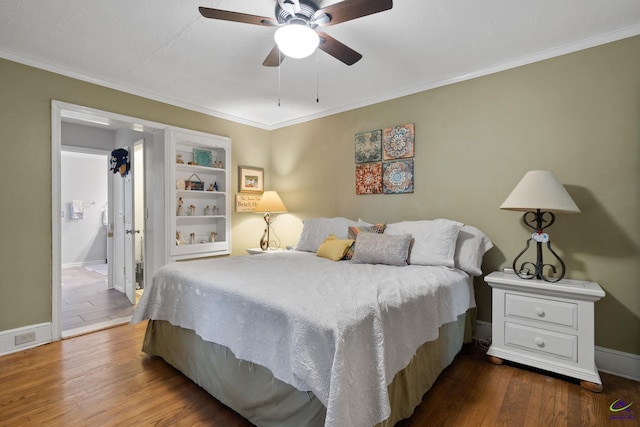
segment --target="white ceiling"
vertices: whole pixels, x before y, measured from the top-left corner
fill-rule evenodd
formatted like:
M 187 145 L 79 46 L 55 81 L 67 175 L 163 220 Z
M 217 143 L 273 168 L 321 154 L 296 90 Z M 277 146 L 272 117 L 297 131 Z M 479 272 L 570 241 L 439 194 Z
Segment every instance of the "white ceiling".
M 640 34 L 640 0 L 396 0 L 392 10 L 327 27 L 324 31 L 362 54 L 364 59 L 349 67 L 323 52 L 302 60 L 286 59 L 280 68 L 260 65 L 273 47 L 274 28 L 202 18 L 198 11 L 198 5 L 271 17 L 277 0 L 0 0 L 0 57 L 246 124 L 272 129 L 343 111 Z M 337 0 L 325 0 L 321 5 L 334 4 Z

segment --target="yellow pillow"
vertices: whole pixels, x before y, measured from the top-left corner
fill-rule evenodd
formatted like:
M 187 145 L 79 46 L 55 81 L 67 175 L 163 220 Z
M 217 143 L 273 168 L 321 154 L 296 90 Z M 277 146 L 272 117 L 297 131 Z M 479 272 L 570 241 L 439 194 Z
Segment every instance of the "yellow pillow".
M 335 261 L 342 259 L 351 246 L 354 240 L 350 239 L 337 239 L 334 234 L 330 234 L 324 241 L 317 250 L 316 255 L 322 257 Z

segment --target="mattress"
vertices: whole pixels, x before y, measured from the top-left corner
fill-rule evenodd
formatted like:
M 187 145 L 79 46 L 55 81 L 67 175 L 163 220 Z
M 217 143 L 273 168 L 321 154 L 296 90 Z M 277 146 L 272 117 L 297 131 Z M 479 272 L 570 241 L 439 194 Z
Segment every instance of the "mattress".
M 185 330 L 191 330 L 204 341 L 221 345 L 233 353 L 234 357 L 268 369 L 274 378 L 302 392 L 311 393 L 326 409 L 325 426 L 371 426 L 389 418 L 391 409 L 388 387 L 395 376 L 408 365 L 422 344 L 437 339 L 442 325 L 454 322 L 475 304 L 471 277 L 460 270 L 412 265 L 403 267 L 335 262 L 299 251 L 169 264 L 161 269 L 143 295 L 132 321 L 137 322 L 145 319 L 162 320 Z

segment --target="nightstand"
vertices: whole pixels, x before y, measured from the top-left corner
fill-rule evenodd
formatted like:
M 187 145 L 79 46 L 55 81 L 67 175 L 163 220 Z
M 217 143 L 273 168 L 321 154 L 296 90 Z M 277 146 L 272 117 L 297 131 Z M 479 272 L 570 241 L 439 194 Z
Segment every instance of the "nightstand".
M 282 251 L 285 249 L 269 249 L 265 251 L 260 248 L 250 248 L 246 250 L 248 254 L 253 255 L 262 254 L 266 252 L 273 252 Z
M 553 283 L 537 280 L 522 279 L 512 273 L 494 272 L 485 277 L 485 281 L 492 287 L 492 343 L 487 353 L 492 363 L 501 364 L 503 359 L 579 379 L 583 387 L 594 392 L 602 391 L 602 383 L 595 364 L 594 323 L 594 303 L 606 294 L 597 283 L 566 279 Z

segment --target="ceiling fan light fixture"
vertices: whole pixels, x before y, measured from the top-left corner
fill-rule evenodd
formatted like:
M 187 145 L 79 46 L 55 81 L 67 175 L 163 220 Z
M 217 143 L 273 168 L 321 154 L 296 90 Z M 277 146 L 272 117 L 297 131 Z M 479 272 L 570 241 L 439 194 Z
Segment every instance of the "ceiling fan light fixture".
M 292 58 L 304 58 L 309 56 L 315 51 L 319 44 L 319 37 L 317 33 L 307 25 L 301 24 L 287 24 L 277 29 L 274 35 L 274 38 L 279 50 L 285 55 Z

